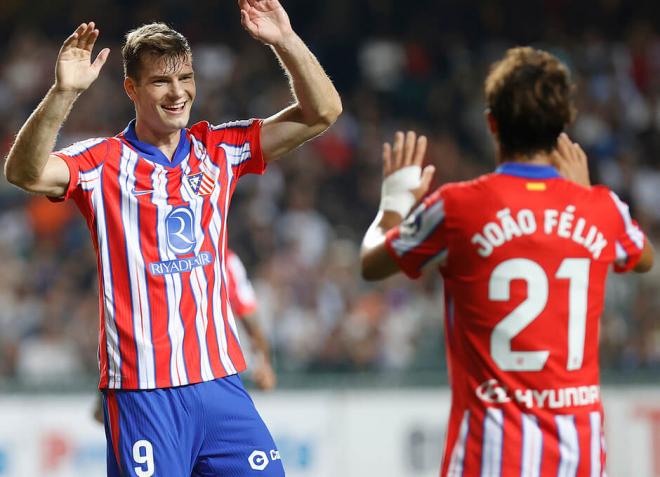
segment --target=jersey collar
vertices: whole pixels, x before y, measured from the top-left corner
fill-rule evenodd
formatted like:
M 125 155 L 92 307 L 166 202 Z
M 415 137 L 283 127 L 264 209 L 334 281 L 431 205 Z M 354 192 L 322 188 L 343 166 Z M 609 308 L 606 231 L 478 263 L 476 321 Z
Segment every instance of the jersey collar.
M 187 136 L 185 128 L 181 130 L 179 143 L 176 149 L 172 160 L 170 161 L 156 146 L 140 141 L 137 137 L 135 130 L 135 119 L 132 119 L 122 134 L 124 139 L 146 159 L 167 167 L 175 167 L 185 159 L 190 152 L 191 144 Z
M 560 178 L 561 176 L 555 167 L 548 165 L 543 165 L 515 162 L 506 162 L 499 166 L 495 171 L 497 173 L 532 179 L 541 179 Z

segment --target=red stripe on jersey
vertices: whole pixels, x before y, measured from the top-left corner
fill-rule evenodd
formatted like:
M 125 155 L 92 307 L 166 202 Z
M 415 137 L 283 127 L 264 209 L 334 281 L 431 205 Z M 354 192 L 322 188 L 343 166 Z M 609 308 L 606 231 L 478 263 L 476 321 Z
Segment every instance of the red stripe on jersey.
M 481 465 L 481 452 L 484 433 L 484 408 L 470 413 L 469 422 L 469 432 L 467 436 L 463 468 L 464 470 L 462 475 L 469 476 L 476 475 L 480 475 Z M 456 434 L 458 434 L 458 430 L 460 425 L 460 418 L 458 422 Z
M 589 414 L 583 413 L 575 414 L 575 424 L 577 429 L 579 450 L 580 450 L 580 457 L 577 475 L 581 475 L 590 476 L 591 464 L 589 457 L 590 453 L 591 436 L 590 427 Z
M 113 450 L 118 467 L 122 467 L 119 450 L 120 435 L 119 416 L 119 410 L 115 390 L 108 390 L 106 396 L 107 407 L 111 439 Z
M 519 469 L 521 464 L 522 454 L 522 430 L 520 425 L 513 424 L 521 421 L 521 413 L 517 410 L 510 407 L 503 408 L 504 414 L 504 425 L 502 445 L 502 477 L 520 477 Z

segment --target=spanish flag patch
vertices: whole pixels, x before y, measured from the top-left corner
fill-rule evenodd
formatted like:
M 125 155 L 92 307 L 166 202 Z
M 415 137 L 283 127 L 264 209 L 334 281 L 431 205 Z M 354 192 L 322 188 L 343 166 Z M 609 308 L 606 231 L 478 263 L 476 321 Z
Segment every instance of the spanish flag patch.
M 545 191 L 547 187 L 545 183 L 543 182 L 527 182 L 526 185 L 526 189 L 530 191 Z

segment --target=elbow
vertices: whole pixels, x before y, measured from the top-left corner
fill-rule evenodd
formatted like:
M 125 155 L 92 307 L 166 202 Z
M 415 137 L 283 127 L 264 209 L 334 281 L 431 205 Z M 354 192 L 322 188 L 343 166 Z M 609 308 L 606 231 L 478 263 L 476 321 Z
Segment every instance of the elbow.
M 362 279 L 369 282 L 372 282 L 381 280 L 387 276 L 383 274 L 381 269 L 378 265 L 368 253 L 362 252 L 360 259 L 360 271 Z
M 646 273 L 653 269 L 655 252 L 653 247 L 649 241 L 645 241 L 645 242 L 641 257 L 639 261 L 636 265 L 633 270 L 637 273 Z
M 329 126 L 335 123 L 343 111 L 343 106 L 341 100 L 337 94 L 337 96 L 326 114 L 324 118 L 328 123 Z
M 24 190 L 29 190 L 30 184 L 33 183 L 29 178 L 25 177 L 25 175 L 13 170 L 13 169 L 5 164 L 4 173 L 6 180 L 11 184 L 15 186 Z
M 325 130 L 334 124 L 342 113 L 343 112 L 343 108 L 341 100 L 338 95 L 333 100 L 328 102 L 325 107 L 319 110 L 316 121 L 315 121 L 317 125 Z
M 634 271 L 637 273 L 645 273 L 649 272 L 653 268 L 654 262 L 654 255 L 650 255 L 643 260 L 642 260 L 634 267 Z
M 361 275 L 362 279 L 368 282 L 373 282 L 381 280 L 384 277 L 382 277 L 377 273 L 373 270 L 369 268 L 362 267 L 361 270 Z
M 5 161 L 4 171 L 4 175 L 7 181 L 11 184 L 16 186 L 21 187 L 24 181 L 20 174 L 15 171 L 14 169 L 9 166 L 9 160 L 7 157 Z

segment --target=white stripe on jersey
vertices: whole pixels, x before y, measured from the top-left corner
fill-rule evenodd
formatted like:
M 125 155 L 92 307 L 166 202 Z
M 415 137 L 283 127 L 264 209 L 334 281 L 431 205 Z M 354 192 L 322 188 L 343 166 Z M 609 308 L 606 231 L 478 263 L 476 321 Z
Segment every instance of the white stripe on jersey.
M 103 163 L 95 168 L 88 171 L 80 172 L 79 175 L 79 179 L 78 183 L 80 184 L 82 190 L 89 191 L 93 190 L 96 186 L 100 180 L 101 174 L 103 167 Z
M 134 336 L 137 349 L 137 354 L 139 377 L 139 388 L 156 388 L 154 353 L 151 335 L 151 321 L 145 263 L 141 252 L 139 206 L 138 201 L 133 192 L 136 180 L 134 174 L 139 158 L 136 152 L 122 144 L 122 153 L 120 161 L 120 171 L 119 180 L 121 192 L 121 213 L 126 246 L 128 274 L 130 285 L 133 320 Z
M 211 366 L 207 343 L 206 334 L 208 326 L 208 318 L 207 314 L 208 306 L 207 279 L 203 267 L 194 267 L 189 274 L 189 283 L 195 300 L 196 312 L 195 321 L 200 353 L 200 373 L 203 381 L 208 381 L 214 378 Z M 191 194 L 186 180 L 182 180 L 181 183 L 180 193 L 183 199 L 189 203 L 195 219 L 194 230 L 194 234 L 196 242 L 194 253 L 197 256 L 201 251 L 204 239 L 204 232 L 201 224 L 203 213 L 203 197 L 193 193 Z M 182 171 L 187 170 L 190 156 L 189 154 L 180 166 Z M 203 146 L 195 144 L 194 150 Z M 196 142 L 193 137 L 193 142 Z
M 57 152 L 61 153 L 67 156 L 73 157 L 78 155 L 95 146 L 106 140 L 108 138 L 90 138 L 73 144 Z
M 228 343 L 223 319 L 221 290 L 223 285 L 222 265 L 220 261 L 224 255 L 224 251 L 221 245 L 221 230 L 223 226 L 221 220 L 227 220 L 222 215 L 219 209 L 218 204 L 220 200 L 220 193 L 228 195 L 230 189 L 231 179 L 221 187 L 215 187 L 210 199 L 210 203 L 213 209 L 212 219 L 209 225 L 209 230 L 213 247 L 216 252 L 213 266 L 214 270 L 214 283 L 212 299 L 213 318 L 216 334 L 221 362 L 227 374 L 235 374 L 236 370 L 228 354 Z M 205 161 L 205 165 L 211 169 L 214 177 L 219 177 L 220 169 L 209 161 Z M 227 308 L 229 311 L 231 307 L 227 303 Z
M 575 417 L 571 415 L 558 415 L 554 417 L 558 428 L 559 442 L 560 460 L 557 477 L 574 477 L 577 473 L 580 454 L 577 430 L 575 424 Z
M 251 158 L 251 153 L 250 142 L 246 142 L 240 146 L 236 146 L 224 143 L 222 143 L 218 146 L 224 149 L 226 158 L 229 165 L 233 166 L 237 166 Z
M 225 195 L 225 215 L 223 218 L 222 236 L 220 244 L 222 252 L 221 268 L 223 281 L 226 287 L 228 283 L 226 269 L 226 259 L 225 252 L 227 248 L 227 218 L 230 202 L 230 191 L 232 182 L 235 180 L 232 167 L 250 158 L 250 143 L 245 143 L 242 148 L 232 146 L 228 149 L 227 145 L 221 145 L 225 151 L 226 157 L 231 160 L 226 161 L 227 174 L 228 180 Z M 239 335 L 233 311 L 229 301 L 227 301 L 227 320 L 230 328 L 237 342 L 240 347 L 240 342 Z M 235 157 L 229 155 L 232 149 L 238 155 Z M 245 156 L 246 147 L 247 149 L 247 159 L 243 159 Z M 226 291 L 228 296 L 229 290 Z
M 444 208 L 444 202 L 439 200 L 427 209 L 425 204 L 421 204 L 418 208 L 413 211 L 411 215 L 404 220 L 400 226 L 400 237 L 392 241 L 392 247 L 398 256 L 402 256 L 418 246 L 428 238 L 428 237 L 444 219 L 445 215 Z
M 621 201 L 619 197 L 614 192 L 610 191 L 610 194 L 624 222 L 626 233 L 636 246 L 641 250 L 644 245 L 644 235 L 639 228 L 634 225 L 631 218 L 628 205 Z
M 168 313 L 168 333 L 171 345 L 170 368 L 170 374 L 172 385 L 176 386 L 189 384 L 185 362 L 183 344 L 185 335 L 183 322 L 180 312 L 180 308 L 182 289 L 180 274 L 163 274 L 166 290 Z M 157 225 L 159 260 L 164 261 L 176 259 L 174 253 L 169 250 L 165 222 L 173 207 L 167 203 L 168 196 L 167 187 L 167 173 L 164 167 L 155 163 L 152 175 L 153 192 L 151 199 L 158 213 Z
M 538 425 L 537 418 L 530 414 L 522 414 L 522 448 L 521 477 L 539 477 L 541 470 L 541 464 L 543 448 L 543 434 Z
M 464 468 L 464 464 L 466 444 L 469 428 L 469 418 L 470 416 L 469 411 L 465 411 L 462 418 L 458 436 L 453 448 L 447 474 L 450 477 L 462 477 Z
M 503 413 L 501 409 L 491 408 L 487 408 L 484 421 L 482 458 L 481 477 L 497 477 L 501 475 L 503 440 Z
M 590 446 L 591 459 L 590 474 L 591 477 L 601 477 L 601 417 L 600 412 L 590 412 L 590 425 L 591 429 Z
M 216 125 L 210 125 L 210 129 L 215 131 L 216 130 L 239 127 L 237 128 L 248 128 L 253 122 L 252 118 L 247 120 L 241 120 L 233 121 Z
M 106 228 L 106 218 L 103 197 L 103 181 L 99 180 L 99 185 L 91 192 L 91 203 L 96 221 L 98 248 L 101 262 L 104 312 L 104 326 L 106 337 L 106 350 L 108 357 L 108 387 L 114 389 L 121 387 L 121 357 L 119 345 L 119 338 L 115 320 L 114 293 L 112 277 L 112 272 Z M 99 178 L 102 173 L 102 165 L 99 171 Z
M 628 259 L 628 254 L 618 240 L 615 243 L 616 258 L 615 259 L 616 263 L 622 266 L 624 266 L 626 263 Z

